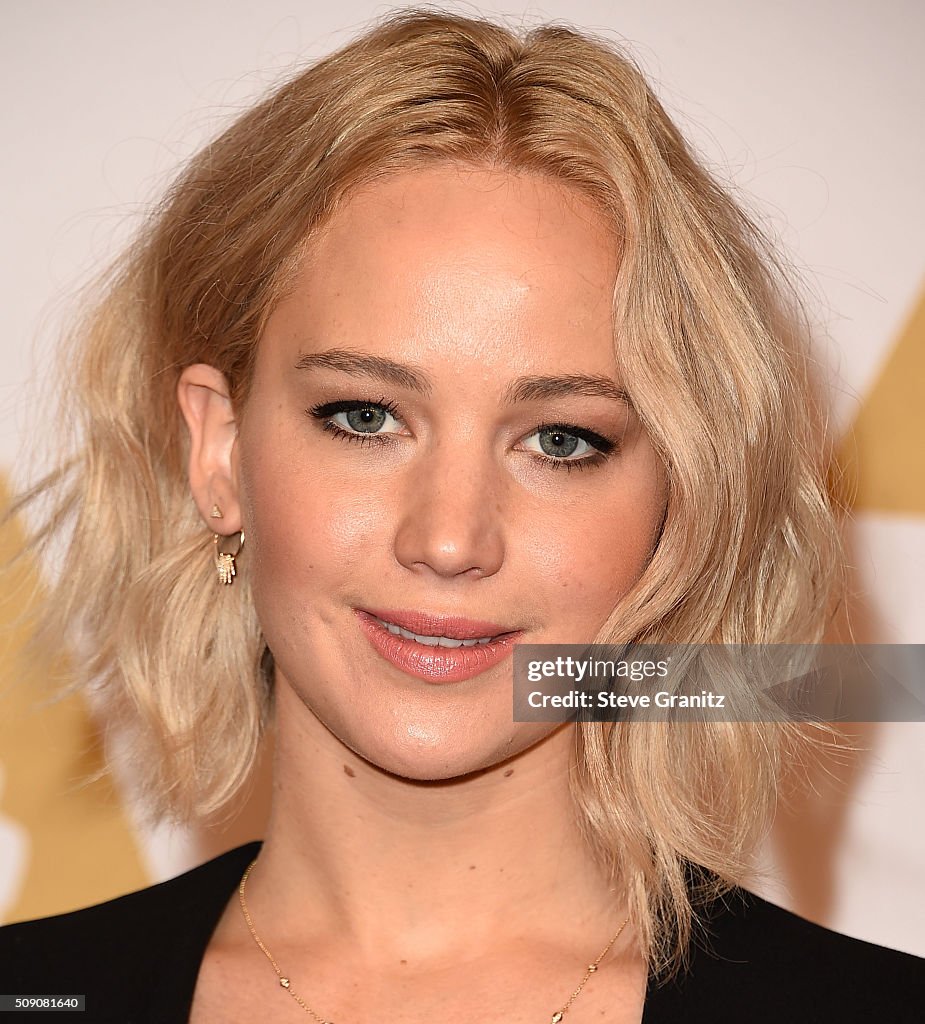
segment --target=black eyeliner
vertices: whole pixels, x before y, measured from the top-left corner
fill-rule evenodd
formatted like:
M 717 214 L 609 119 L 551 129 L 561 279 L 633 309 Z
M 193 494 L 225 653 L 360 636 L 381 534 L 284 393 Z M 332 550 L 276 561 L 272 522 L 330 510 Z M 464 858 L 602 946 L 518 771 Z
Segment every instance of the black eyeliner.
M 398 420 L 402 419 L 397 406 L 386 398 L 374 400 L 349 399 L 316 404 L 305 411 L 312 418 L 323 421 L 322 429 L 334 437 L 353 443 L 364 445 L 391 443 L 392 435 L 386 434 L 355 432 L 344 429 L 331 419 L 338 413 L 373 408 L 381 408 Z M 589 429 L 562 422 L 542 423 L 534 428 L 531 434 L 547 431 L 559 431 L 584 441 L 595 450 L 593 454 L 577 459 L 558 459 L 544 454 L 533 453 L 543 464 L 553 470 L 563 469 L 567 471 L 591 469 L 604 463 L 618 447 L 617 443 Z
M 306 410 L 309 415 L 317 419 L 324 419 L 340 412 L 347 412 L 367 408 L 381 408 L 397 419 L 401 417 L 395 404 L 384 398 L 375 400 L 343 400 L 326 403 L 321 403 Z
M 560 431 L 584 440 L 606 456 L 610 454 L 618 447 L 615 442 L 589 429 L 565 423 L 556 422 L 541 424 L 535 428 L 535 432 L 546 431 Z

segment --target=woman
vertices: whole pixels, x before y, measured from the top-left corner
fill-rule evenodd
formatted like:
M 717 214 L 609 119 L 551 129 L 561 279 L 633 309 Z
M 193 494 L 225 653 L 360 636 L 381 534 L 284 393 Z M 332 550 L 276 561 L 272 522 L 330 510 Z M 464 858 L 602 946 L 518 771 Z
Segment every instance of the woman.
M 72 461 L 36 492 L 56 494 L 49 533 L 73 516 L 75 529 L 45 629 L 79 628 L 94 640 L 85 678 L 103 680 L 115 711 L 137 727 L 136 753 L 154 811 L 184 820 L 221 809 L 246 781 L 263 729 L 275 729 L 274 798 L 266 837 L 172 881 L 92 909 L 0 930 L 5 992 L 86 993 L 88 1020 L 129 1021 L 466 1020 L 656 1022 L 674 1020 L 911 1020 L 924 975 L 918 959 L 843 938 L 735 889 L 773 809 L 776 775 L 800 734 L 776 723 L 527 724 L 511 720 L 511 655 L 515 643 L 659 642 L 764 643 L 818 641 L 838 591 L 840 547 L 824 487 L 825 457 L 801 342 L 756 230 L 698 164 L 633 65 L 609 47 L 559 27 L 519 36 L 488 22 L 415 12 L 393 18 L 286 84 L 198 156 L 123 262 L 78 341 L 84 443 Z

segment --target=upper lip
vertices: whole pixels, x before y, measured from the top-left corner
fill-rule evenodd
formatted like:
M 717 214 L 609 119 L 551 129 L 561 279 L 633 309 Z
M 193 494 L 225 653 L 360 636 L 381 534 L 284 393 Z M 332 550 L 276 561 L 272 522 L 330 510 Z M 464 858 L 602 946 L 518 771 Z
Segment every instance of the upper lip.
M 427 636 L 441 636 L 453 639 L 468 639 L 492 637 L 517 631 L 496 623 L 459 616 L 447 616 L 421 611 L 367 608 L 362 610 L 373 616 L 417 634 Z

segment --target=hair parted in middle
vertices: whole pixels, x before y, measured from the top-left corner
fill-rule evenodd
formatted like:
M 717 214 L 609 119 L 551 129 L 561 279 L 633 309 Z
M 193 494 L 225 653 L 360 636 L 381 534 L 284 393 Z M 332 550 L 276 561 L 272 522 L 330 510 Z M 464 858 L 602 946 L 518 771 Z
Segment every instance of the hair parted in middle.
M 618 601 L 599 641 L 744 643 L 818 641 L 841 573 L 838 532 L 824 484 L 828 450 L 799 321 L 759 230 L 699 164 L 632 61 L 611 44 L 556 25 L 519 33 L 493 22 L 412 10 L 390 17 L 332 55 L 303 70 L 238 119 L 195 157 L 104 284 L 104 293 L 72 338 L 72 393 L 82 438 L 74 457 L 31 493 L 55 495 L 45 539 L 66 521 L 73 525 L 62 573 L 50 600 L 44 628 L 59 632 L 77 624 L 93 641 L 82 679 L 101 681 L 125 721 L 136 723 L 139 770 L 154 814 L 207 815 L 226 805 L 247 779 L 272 708 L 272 670 L 248 588 L 245 554 L 233 586 L 215 588 L 211 532 L 192 503 L 186 472 L 188 442 L 174 393 L 181 370 L 205 362 L 225 373 L 238 417 L 246 417 L 251 369 L 264 325 L 324 225 L 355 189 L 380 177 L 442 161 L 551 178 L 589 198 L 621 241 L 622 257 L 614 299 L 614 345 L 622 382 L 668 472 L 668 499 L 659 542 L 640 580 Z M 687 864 L 702 865 L 719 883 L 738 880 L 773 804 L 780 759 L 792 732 L 780 724 L 731 722 L 718 724 L 579 724 L 575 796 L 582 826 L 625 890 L 646 952 L 655 966 L 675 963 L 690 931 Z

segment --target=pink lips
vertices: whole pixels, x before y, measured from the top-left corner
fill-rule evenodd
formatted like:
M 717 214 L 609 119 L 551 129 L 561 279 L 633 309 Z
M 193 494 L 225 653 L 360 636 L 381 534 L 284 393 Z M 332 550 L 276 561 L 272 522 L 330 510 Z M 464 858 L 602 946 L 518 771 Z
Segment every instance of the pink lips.
M 505 631 L 504 627 L 484 621 L 455 617 L 432 616 L 425 613 L 380 609 L 356 610 L 360 625 L 373 647 L 381 656 L 404 672 L 431 682 L 457 682 L 475 676 L 499 663 L 509 656 L 521 630 Z M 389 631 L 376 619 L 381 619 L 420 635 L 446 637 L 460 640 L 493 637 L 489 643 L 452 648 L 425 645 Z

